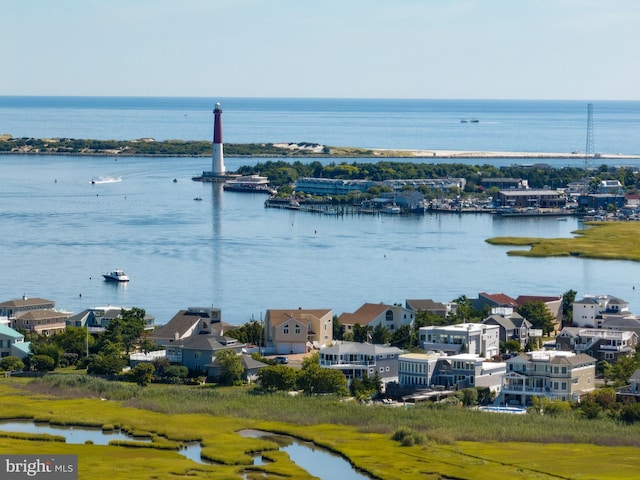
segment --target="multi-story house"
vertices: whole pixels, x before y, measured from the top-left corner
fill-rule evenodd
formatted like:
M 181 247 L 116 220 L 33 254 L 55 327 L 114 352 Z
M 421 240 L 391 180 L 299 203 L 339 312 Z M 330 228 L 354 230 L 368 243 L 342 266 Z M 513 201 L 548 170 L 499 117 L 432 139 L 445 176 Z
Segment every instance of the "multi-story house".
M 0 316 L 7 316 L 12 328 L 44 335 L 52 335 L 63 331 L 66 327 L 66 320 L 71 314 L 59 311 L 55 309 L 55 302 L 39 298 L 29 298 L 25 295 L 20 299 L 12 300 L 0 303 Z
M 367 343 L 349 342 L 335 342 L 333 346 L 321 349 L 319 353 L 320 367 L 341 370 L 349 382 L 355 378 L 362 379 L 365 375 L 371 378 L 377 373 L 384 384 L 388 382 L 398 381 L 398 356 L 404 352 L 400 348 Z
M 221 320 L 221 310 L 217 308 L 197 307 L 190 307 L 186 310 L 181 310 L 173 316 L 167 324 L 160 326 L 156 329 L 147 337 L 160 345 L 165 345 L 174 341 L 187 338 L 198 335 L 224 335 L 224 333 L 234 328 L 233 326 Z
M 390 305 L 382 303 L 377 304 L 371 303 L 364 303 L 355 313 L 342 313 L 338 319 L 340 324 L 344 329 L 344 333 L 348 333 L 352 331 L 355 323 L 363 327 L 369 326 L 373 328 L 379 325 L 386 327 L 392 332 L 404 325 L 413 326 L 415 316 L 415 312 L 403 307 L 399 305 Z
M 445 318 L 456 313 L 457 304 L 451 302 L 447 303 L 436 302 L 430 299 L 407 299 L 405 302 L 405 308 L 415 313 L 423 312 L 440 316 L 440 317 Z
M 614 363 L 622 356 L 630 356 L 634 354 L 638 340 L 638 336 L 635 332 L 627 331 L 619 331 L 604 329 L 596 329 L 572 327 L 565 327 L 556 337 L 556 350 L 561 351 L 572 351 L 576 353 L 584 353 L 594 358 L 598 361 L 606 361 L 610 363 Z
M 448 356 L 432 353 L 423 354 L 413 353 L 399 355 L 398 380 L 400 389 L 405 393 L 409 389 L 422 389 L 440 387 L 448 389 L 459 389 L 473 387 L 486 387 L 495 392 L 499 392 L 502 384 L 502 378 L 506 371 L 506 362 L 490 362 L 483 358 L 473 354 L 463 354 Z
M 103 332 L 108 324 L 114 319 L 121 317 L 122 311 L 127 309 L 122 307 L 112 306 L 94 307 L 69 317 L 66 322 L 68 326 L 81 327 L 87 327 L 89 332 L 97 334 Z M 154 329 L 155 317 L 145 313 L 145 330 L 149 331 Z
M 498 325 L 494 325 L 477 323 L 467 323 L 444 326 L 434 326 L 420 327 L 418 335 L 420 347 L 427 351 L 441 351 L 449 355 L 456 355 L 462 353 L 466 353 L 475 354 L 485 358 L 490 358 L 499 354 L 500 328 Z
M 628 308 L 628 302 L 614 296 L 608 295 L 585 295 L 584 298 L 573 303 L 573 322 L 572 326 L 577 327 L 596 328 L 600 328 L 605 320 L 624 318 L 632 315 Z
M 507 307 L 492 308 L 492 314 L 488 317 L 484 319 L 482 323 L 486 325 L 495 325 L 499 327 L 499 338 L 500 342 L 506 342 L 510 340 L 516 340 L 523 349 L 529 342 L 530 332 L 532 328 L 532 324 L 518 313 L 514 312 L 513 308 Z
M 284 310 L 268 309 L 265 316 L 265 339 L 266 351 L 279 354 L 304 353 L 313 348 L 321 348 L 332 343 L 333 339 L 333 314 L 331 309 L 298 309 Z
M 533 397 L 540 396 L 567 401 L 577 401 L 582 395 L 595 389 L 595 373 L 596 359 L 585 354 L 576 354 L 572 352 L 548 351 L 534 351 L 512 357 L 506 361 L 507 371 L 504 377 L 501 391 L 500 402 L 507 405 L 515 405 L 526 406 L 531 404 Z

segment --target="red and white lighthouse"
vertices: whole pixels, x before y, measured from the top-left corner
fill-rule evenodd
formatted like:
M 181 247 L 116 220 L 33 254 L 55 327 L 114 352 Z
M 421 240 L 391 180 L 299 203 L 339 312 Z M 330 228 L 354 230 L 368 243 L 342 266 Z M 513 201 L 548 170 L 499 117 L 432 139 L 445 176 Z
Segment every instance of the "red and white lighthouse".
M 216 103 L 213 111 L 214 115 L 213 147 L 212 152 L 212 176 L 221 176 L 225 175 L 226 171 L 224 163 L 222 136 L 222 126 L 221 117 L 222 111 L 220 103 Z

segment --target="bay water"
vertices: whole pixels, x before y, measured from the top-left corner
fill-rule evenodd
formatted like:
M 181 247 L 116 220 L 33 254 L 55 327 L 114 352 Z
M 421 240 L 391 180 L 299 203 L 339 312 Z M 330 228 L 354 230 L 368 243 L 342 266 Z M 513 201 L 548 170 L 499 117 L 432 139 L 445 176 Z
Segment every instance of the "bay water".
M 461 295 L 476 297 L 479 291 L 512 295 L 559 295 L 572 288 L 580 295 L 591 293 L 613 294 L 630 302 L 631 311 L 640 312 L 640 263 L 562 258 L 538 259 L 506 256 L 508 248 L 486 244 L 485 239 L 496 236 L 568 237 L 583 226 L 575 219 L 495 218 L 487 214 L 404 216 L 331 216 L 264 208 L 265 195 L 225 192 L 217 185 L 193 182 L 190 177 L 210 168 L 210 158 L 138 157 L 33 156 L 0 154 L 0 302 L 25 295 L 55 300 L 59 309 L 78 312 L 88 307 L 110 305 L 142 308 L 165 324 L 178 310 L 193 306 L 221 307 L 224 321 L 235 324 L 262 317 L 267 308 L 331 308 L 337 314 L 354 311 L 364 302 L 404 303 L 409 297 L 449 301 Z M 568 151 L 583 146 L 587 107 L 573 102 L 537 102 L 439 101 L 354 101 L 226 99 L 223 104 L 223 138 L 229 143 L 295 141 L 380 148 L 441 148 L 485 150 Z M 213 99 L 80 99 L 0 97 L 0 133 L 32 137 L 210 139 Z M 640 152 L 637 137 L 639 102 L 605 102 L 594 105 L 594 114 L 608 108 L 603 128 L 596 128 L 596 146 L 604 132 L 614 139 L 605 151 L 633 154 Z M 105 283 L 100 274 L 120 267 L 132 278 L 128 285 Z M 272 159 L 224 158 L 228 170 Z M 473 131 L 459 121 L 462 116 L 481 119 Z M 544 132 L 564 127 L 548 137 L 531 131 L 537 123 Z M 482 163 L 509 164 L 515 160 L 483 158 Z M 557 160 L 558 167 L 572 161 Z M 491 126 L 492 114 L 499 119 Z

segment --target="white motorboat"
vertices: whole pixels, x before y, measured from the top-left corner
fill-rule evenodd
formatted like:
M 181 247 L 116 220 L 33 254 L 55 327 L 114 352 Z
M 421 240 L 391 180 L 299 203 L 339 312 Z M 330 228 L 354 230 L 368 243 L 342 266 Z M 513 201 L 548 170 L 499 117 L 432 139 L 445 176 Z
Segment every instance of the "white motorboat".
M 128 276 L 121 270 L 117 269 L 105 274 L 103 274 L 103 276 L 106 281 L 121 282 L 127 282 L 130 280 Z

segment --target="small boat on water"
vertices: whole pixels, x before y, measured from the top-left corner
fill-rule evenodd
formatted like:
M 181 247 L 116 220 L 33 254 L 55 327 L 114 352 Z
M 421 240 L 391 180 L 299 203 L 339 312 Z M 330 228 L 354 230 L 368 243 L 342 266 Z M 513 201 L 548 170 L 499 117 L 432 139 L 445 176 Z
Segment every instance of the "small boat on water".
M 195 196 L 194 201 L 202 201 L 202 197 L 196 197 Z
M 127 282 L 130 280 L 128 276 L 123 271 L 119 269 L 116 269 L 106 274 L 103 274 L 103 276 L 106 281 L 117 282 Z

